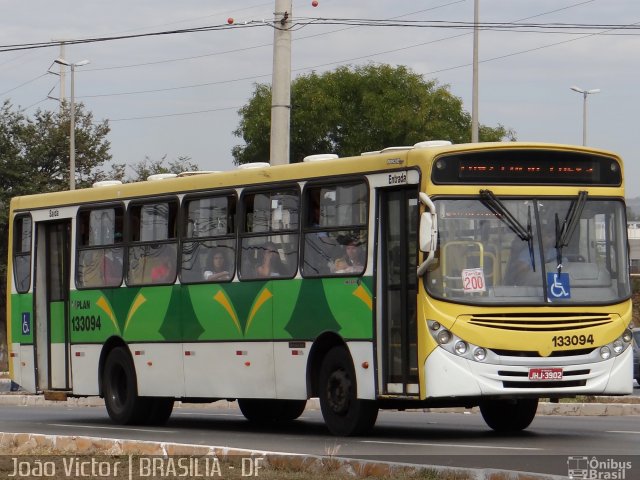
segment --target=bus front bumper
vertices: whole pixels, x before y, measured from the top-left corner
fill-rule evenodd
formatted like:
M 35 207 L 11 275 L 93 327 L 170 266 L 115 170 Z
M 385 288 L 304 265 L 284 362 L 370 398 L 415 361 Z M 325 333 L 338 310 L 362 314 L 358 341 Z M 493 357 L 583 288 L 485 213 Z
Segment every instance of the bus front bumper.
M 499 357 L 501 363 L 489 363 L 472 361 L 452 354 L 441 348 L 436 348 L 425 361 L 426 398 L 450 397 L 501 396 L 551 396 L 555 397 L 581 395 L 619 395 L 633 393 L 633 373 L 632 348 L 627 348 L 621 355 L 600 361 L 580 361 L 580 357 L 536 358 Z M 552 373 L 554 380 L 531 380 L 535 373 Z

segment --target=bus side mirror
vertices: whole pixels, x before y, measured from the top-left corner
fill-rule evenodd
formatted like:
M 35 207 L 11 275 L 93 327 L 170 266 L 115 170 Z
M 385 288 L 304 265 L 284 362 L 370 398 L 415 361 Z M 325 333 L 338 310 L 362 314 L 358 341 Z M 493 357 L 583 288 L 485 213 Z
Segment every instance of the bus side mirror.
M 423 212 L 420 219 L 419 236 L 419 241 L 420 251 L 427 253 L 436 249 L 437 238 L 437 229 L 434 231 L 434 215 L 429 212 Z
M 437 245 L 438 232 L 437 221 L 437 215 L 435 206 L 429 197 L 424 192 L 419 192 L 420 201 L 426 206 L 427 211 L 423 212 L 420 219 L 419 232 L 419 247 L 421 251 L 428 254 L 424 261 L 418 267 L 417 272 L 418 276 L 422 276 L 427 270 L 430 265 L 434 262 L 435 252 Z

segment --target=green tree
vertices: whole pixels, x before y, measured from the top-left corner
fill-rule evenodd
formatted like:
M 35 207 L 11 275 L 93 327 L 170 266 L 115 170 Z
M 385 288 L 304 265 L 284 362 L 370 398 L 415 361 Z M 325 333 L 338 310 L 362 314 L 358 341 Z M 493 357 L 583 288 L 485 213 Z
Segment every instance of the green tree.
M 37 111 L 31 119 L 5 101 L 0 107 L 0 330 L 4 331 L 6 310 L 5 299 L 9 208 L 11 197 L 35 193 L 43 193 L 67 189 L 69 184 L 69 143 L 70 111 L 66 103 L 59 112 Z M 76 185 L 80 188 L 87 186 L 102 175 L 100 167 L 112 158 L 109 152 L 110 145 L 106 138 L 110 130 L 107 121 L 97 123 L 90 112 L 86 112 L 82 104 L 78 104 L 75 111 L 76 165 Z
M 129 167 L 133 174 L 127 174 L 127 164 L 115 164 L 111 166 L 111 171 L 110 175 L 105 175 L 104 178 L 119 180 L 128 183 L 142 181 L 146 180 L 150 176 L 156 174 L 172 173 L 177 174 L 187 171 L 195 171 L 199 170 L 198 166 L 192 162 L 189 156 L 178 156 L 177 160 L 168 161 L 165 154 L 160 160 L 154 160 L 147 156 L 141 161 Z
M 378 150 L 388 146 L 411 145 L 424 140 L 444 139 L 457 143 L 470 142 L 471 116 L 462 109 L 462 100 L 452 95 L 447 86 L 439 86 L 435 80 L 427 80 L 403 66 L 369 65 L 358 67 L 341 67 L 334 71 L 319 74 L 313 73 L 299 77 L 292 82 L 291 141 L 291 162 L 299 162 L 307 155 L 317 153 L 335 153 L 341 156 L 357 155 L 365 151 Z M 232 151 L 235 164 L 269 160 L 271 90 L 268 84 L 257 84 L 249 102 L 239 110 L 240 122 L 234 134 L 244 140 L 244 145 L 236 145 Z M 502 126 L 492 127 L 482 125 L 479 132 L 481 141 L 514 140 L 515 135 L 513 131 Z

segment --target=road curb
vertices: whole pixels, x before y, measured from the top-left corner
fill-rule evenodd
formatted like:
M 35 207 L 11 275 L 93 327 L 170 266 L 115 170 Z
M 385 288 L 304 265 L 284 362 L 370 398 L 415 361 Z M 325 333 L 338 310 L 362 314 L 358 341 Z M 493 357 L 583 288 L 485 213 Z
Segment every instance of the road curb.
M 299 472 L 335 473 L 345 477 L 359 478 L 374 477 L 384 477 L 393 478 L 408 474 L 434 470 L 439 477 L 444 474 L 458 479 L 481 480 L 554 480 L 565 479 L 565 476 L 492 469 L 478 469 L 370 461 L 331 456 L 323 456 L 212 446 L 164 442 L 125 440 L 83 436 L 71 436 L 0 432 L 0 450 L 11 448 L 19 455 L 27 455 L 35 449 L 52 450 L 62 455 L 126 455 L 167 457 L 172 456 L 213 456 L 221 461 L 242 458 L 262 458 L 264 466 L 279 469 L 287 468 Z
M 538 407 L 537 415 L 588 416 L 635 416 L 640 415 L 640 403 L 614 403 L 605 397 L 602 403 L 561 403 L 541 402 Z M 15 393 L 0 394 L 0 405 L 37 406 L 49 405 L 54 406 L 71 406 L 104 407 L 104 399 L 97 397 L 70 397 L 64 402 L 45 400 L 43 395 L 35 395 Z M 211 403 L 196 404 L 177 402 L 174 408 L 186 407 L 191 408 L 216 409 L 226 409 L 237 408 L 237 402 L 221 401 Z M 478 407 L 468 409 L 460 408 L 437 408 L 411 409 L 406 411 L 419 411 L 435 413 L 459 413 L 464 412 L 479 413 Z M 316 397 L 307 401 L 307 410 L 319 410 L 319 402 Z

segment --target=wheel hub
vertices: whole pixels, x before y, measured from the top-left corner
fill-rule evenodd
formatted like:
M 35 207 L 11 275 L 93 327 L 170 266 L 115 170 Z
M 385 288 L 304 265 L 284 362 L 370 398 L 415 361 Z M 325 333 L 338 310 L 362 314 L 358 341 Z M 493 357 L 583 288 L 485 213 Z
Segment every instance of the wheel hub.
M 333 412 L 340 415 L 344 414 L 349 410 L 351 387 L 352 383 L 348 374 L 342 370 L 336 370 L 330 375 L 328 383 L 328 393 L 327 397 L 329 405 Z

